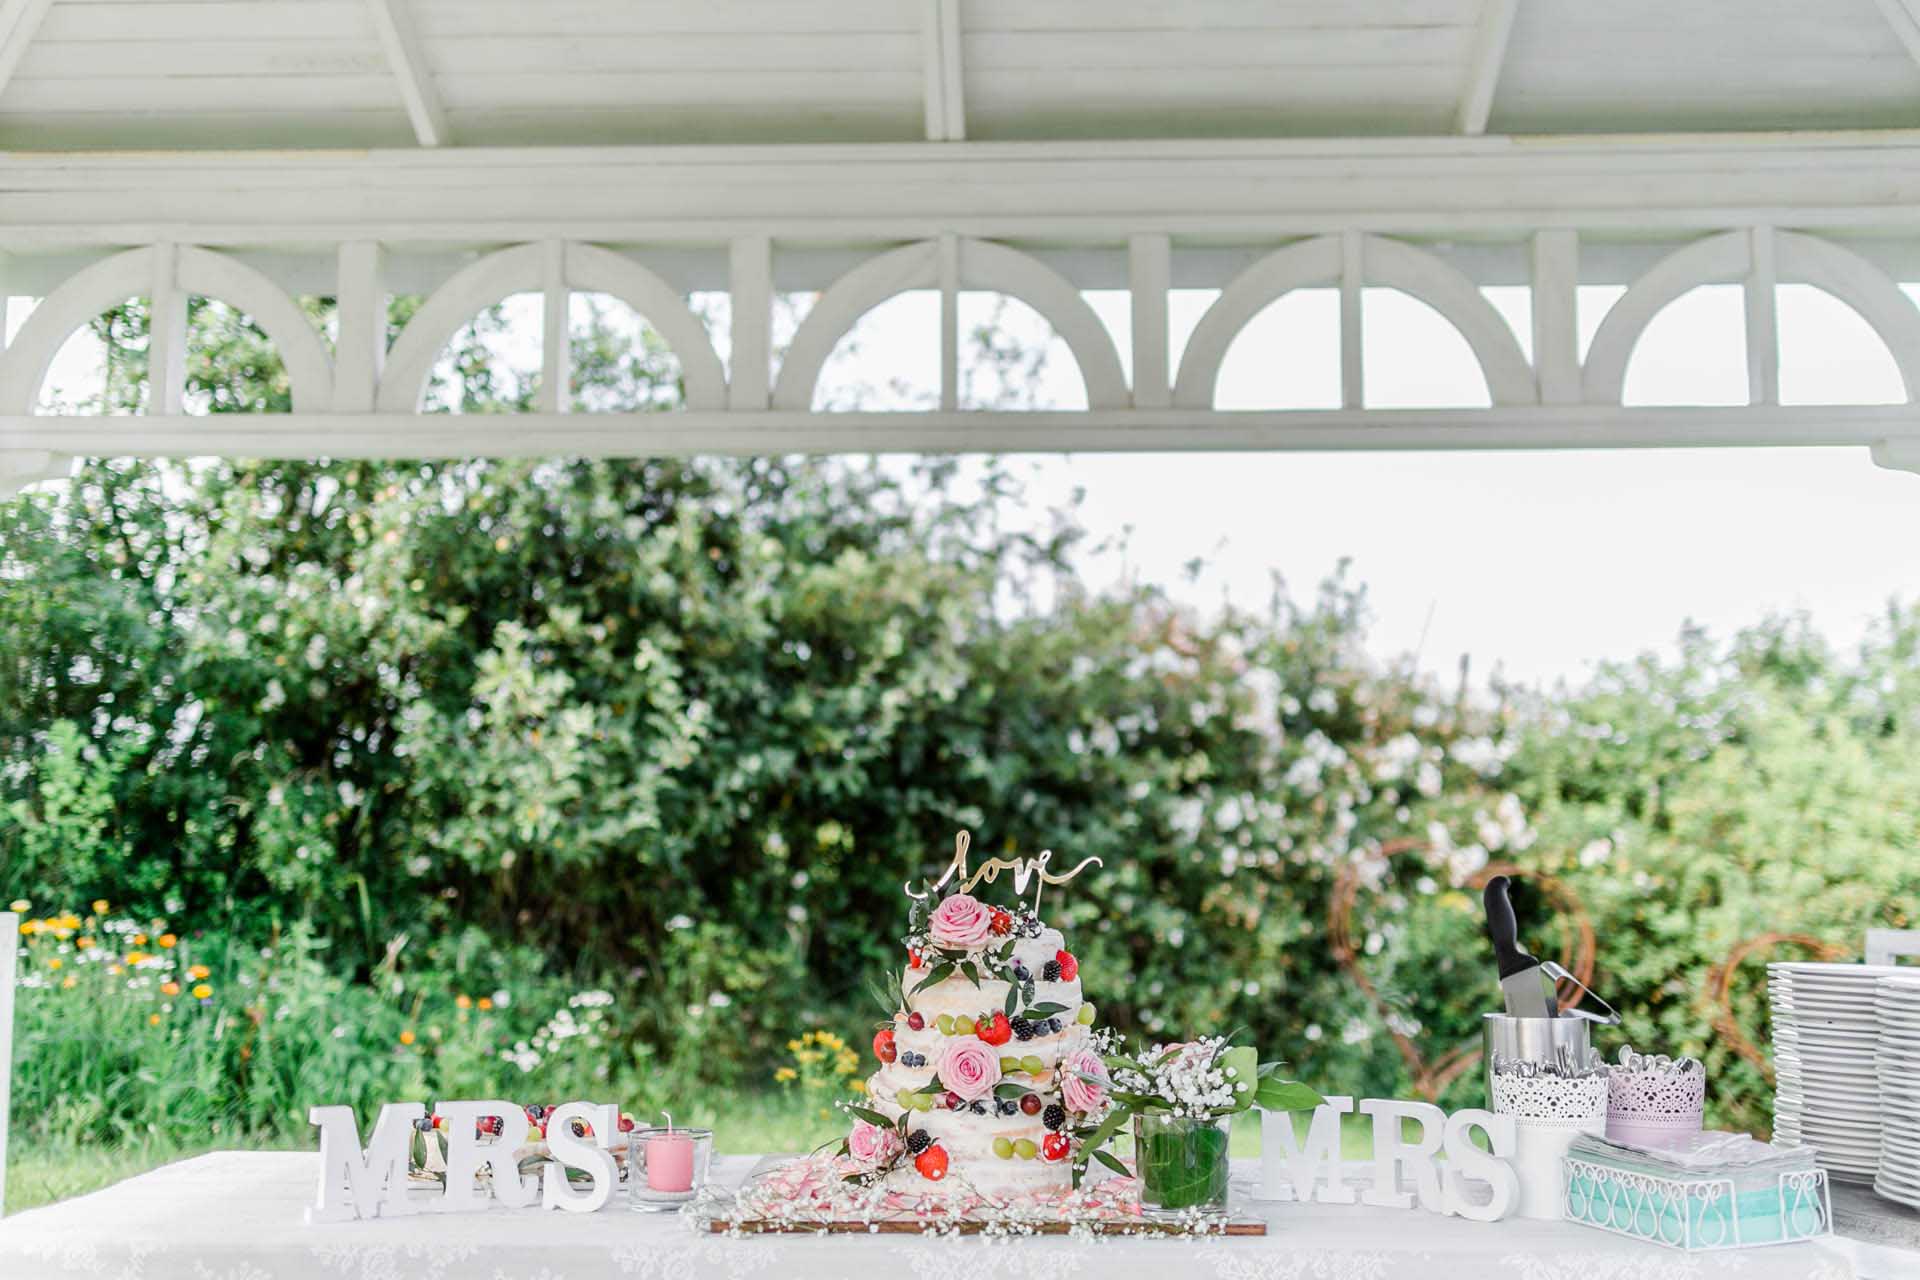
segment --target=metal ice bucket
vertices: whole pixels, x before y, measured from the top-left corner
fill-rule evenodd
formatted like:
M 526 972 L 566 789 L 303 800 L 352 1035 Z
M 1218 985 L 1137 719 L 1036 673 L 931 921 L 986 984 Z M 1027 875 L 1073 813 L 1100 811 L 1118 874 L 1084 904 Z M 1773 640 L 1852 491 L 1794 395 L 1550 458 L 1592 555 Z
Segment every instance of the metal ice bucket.
M 1489 1109 L 1493 1105 L 1492 1076 L 1495 1062 L 1528 1062 L 1563 1075 L 1576 1075 L 1587 1070 L 1593 1057 L 1591 1041 L 1592 1019 L 1576 1016 L 1544 1017 L 1516 1017 L 1502 1013 L 1488 1013 L 1483 1016 L 1484 1071 Z

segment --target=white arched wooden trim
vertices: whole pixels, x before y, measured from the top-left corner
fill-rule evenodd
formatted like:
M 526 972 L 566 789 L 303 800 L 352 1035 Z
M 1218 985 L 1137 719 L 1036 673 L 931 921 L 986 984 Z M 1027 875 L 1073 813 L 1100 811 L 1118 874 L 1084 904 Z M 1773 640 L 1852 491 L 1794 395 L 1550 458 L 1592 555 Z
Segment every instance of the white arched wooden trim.
M 565 275 L 570 290 L 610 293 L 638 312 L 667 343 L 680 362 L 685 388 L 685 405 L 691 409 L 720 409 L 728 403 L 725 371 L 713 347 L 708 331 L 678 292 L 661 277 L 634 259 L 606 249 L 586 244 L 569 244 L 566 248 Z
M 221 301 L 242 311 L 271 340 L 288 374 L 292 409 L 298 412 L 322 412 L 330 406 L 332 395 L 332 362 L 322 337 L 298 304 L 270 279 L 256 269 L 226 255 L 183 245 L 177 252 L 176 274 L 182 291 Z
M 1199 321 L 1185 346 L 1175 384 L 1172 403 L 1179 408 L 1207 409 L 1212 406 L 1221 365 L 1233 341 L 1250 321 L 1269 304 L 1295 288 L 1338 283 L 1342 269 L 1341 238 L 1334 234 L 1293 243 L 1262 257 L 1232 280 Z
M 1900 372 L 1908 401 L 1920 398 L 1920 307 L 1890 278 L 1861 256 L 1835 243 L 1808 234 L 1782 231 L 1775 234 L 1776 274 L 1781 281 L 1809 284 L 1829 293 L 1854 309 L 1885 343 Z
M 1733 282 L 1742 279 L 1751 266 L 1751 237 L 1747 231 L 1729 231 L 1698 240 L 1671 253 L 1634 282 L 1606 314 L 1589 347 L 1583 377 L 1584 398 L 1590 403 L 1619 404 L 1622 400 L 1626 370 L 1636 344 L 1653 317 L 1667 305 L 1697 286 Z
M 849 270 L 822 293 L 796 333 L 783 360 L 772 398 L 775 409 L 810 410 L 815 388 L 825 364 L 840 340 L 865 313 L 889 298 L 912 289 L 939 286 L 939 245 L 935 241 L 913 243 L 883 253 Z
M 1521 405 L 1537 403 L 1537 389 L 1532 369 L 1508 324 L 1469 278 L 1434 254 L 1398 240 L 1367 235 L 1362 246 L 1365 284 L 1395 288 L 1427 304 L 1449 321 L 1469 344 L 1483 373 L 1492 402 L 1496 405 Z
M 1536 403 L 1537 392 L 1531 367 L 1507 323 L 1466 276 L 1431 253 L 1399 241 L 1366 235 L 1360 243 L 1364 284 L 1399 289 L 1432 307 L 1462 335 L 1473 352 L 1494 404 L 1511 405 Z M 1212 405 L 1221 364 L 1234 339 L 1261 310 L 1291 289 L 1341 281 L 1343 273 L 1342 240 L 1337 236 L 1322 236 L 1292 244 L 1263 257 L 1233 280 L 1197 325 L 1183 355 L 1174 394 L 1176 407 L 1206 409 Z
M 1120 408 L 1130 403 L 1126 380 L 1111 336 L 1070 280 L 1029 255 L 994 242 L 966 239 L 959 242 L 956 287 L 975 287 L 1002 293 L 1026 303 L 1050 323 L 1075 356 L 1091 409 Z M 805 411 L 811 407 L 820 375 L 837 344 L 863 315 L 890 298 L 908 290 L 941 287 L 940 242 L 927 240 L 886 251 L 847 272 L 821 295 L 787 351 L 773 395 L 774 408 Z
M 495 252 L 459 270 L 424 302 L 390 349 L 377 398 L 377 409 L 388 412 L 417 412 L 434 364 L 449 340 L 481 310 L 515 293 L 540 291 L 542 287 L 542 253 L 540 244 L 525 244 Z
M 1050 323 L 1072 352 L 1082 376 L 1090 409 L 1120 408 L 1129 406 L 1130 394 L 1112 337 L 1078 289 L 1064 276 L 1032 256 L 993 242 L 965 238 L 960 243 L 959 277 L 962 285 L 998 292 L 1024 301 Z
M 153 249 L 143 248 L 123 252 L 86 266 L 48 295 L 25 321 L 0 360 L 0 413 L 30 415 L 51 363 L 69 336 L 95 316 L 134 297 L 148 295 L 153 285 Z
M 100 313 L 133 297 L 149 295 L 153 287 L 153 248 L 140 248 L 121 253 L 85 267 L 43 300 L 29 317 L 0 362 L 0 412 L 30 414 L 51 363 L 70 335 Z M 295 301 L 259 271 L 225 255 L 185 246 L 178 249 L 176 279 L 181 291 L 223 301 L 245 313 L 273 343 L 288 372 L 293 407 L 297 412 L 325 409 L 331 397 L 331 362 L 321 337 Z

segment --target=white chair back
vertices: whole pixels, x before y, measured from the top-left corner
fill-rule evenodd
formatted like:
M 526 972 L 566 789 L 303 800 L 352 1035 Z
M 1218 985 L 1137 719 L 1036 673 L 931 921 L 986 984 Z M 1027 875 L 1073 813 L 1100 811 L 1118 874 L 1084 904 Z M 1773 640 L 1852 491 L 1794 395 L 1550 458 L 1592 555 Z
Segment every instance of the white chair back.
M 1920 956 L 1920 930 L 1869 929 L 1866 936 L 1865 959 L 1869 965 L 1895 964 L 1901 956 Z
M 8 912 L 0 912 L 0 1217 L 5 1213 L 8 1123 L 10 1114 L 14 1011 L 19 933 L 19 916 Z

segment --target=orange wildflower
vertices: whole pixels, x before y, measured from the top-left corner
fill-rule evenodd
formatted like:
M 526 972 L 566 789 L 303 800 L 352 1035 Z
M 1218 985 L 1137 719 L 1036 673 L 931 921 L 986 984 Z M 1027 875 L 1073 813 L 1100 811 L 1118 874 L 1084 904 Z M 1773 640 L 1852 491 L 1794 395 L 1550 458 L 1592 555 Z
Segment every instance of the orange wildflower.
M 181 987 L 179 983 L 171 981 L 162 984 L 160 989 L 164 995 L 170 996 L 176 996 L 181 992 Z
M 177 943 L 177 936 L 171 933 L 164 933 L 158 939 L 158 945 L 163 949 L 172 949 Z
M 415 1043 L 416 1036 L 413 1030 L 404 1028 L 399 1037 L 401 1045 L 410 1046 Z

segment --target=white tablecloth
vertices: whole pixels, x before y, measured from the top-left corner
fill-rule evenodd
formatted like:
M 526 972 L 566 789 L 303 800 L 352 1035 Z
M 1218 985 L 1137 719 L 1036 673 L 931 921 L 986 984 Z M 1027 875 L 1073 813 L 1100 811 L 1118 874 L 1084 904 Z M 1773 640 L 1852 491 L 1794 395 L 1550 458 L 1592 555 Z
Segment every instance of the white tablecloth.
M 314 1195 L 318 1158 L 312 1154 L 226 1152 L 170 1165 L 82 1198 L 27 1212 L 0 1223 L 0 1280 L 100 1277 L 107 1280 L 647 1280 L 683 1277 L 763 1277 L 767 1280 L 986 1280 L 1000 1276 L 1032 1280 L 1490 1280 L 1830 1280 L 1856 1276 L 1852 1252 L 1839 1240 L 1690 1256 L 1572 1225 L 1524 1221 L 1478 1224 L 1419 1211 L 1253 1202 L 1270 1224 L 1265 1238 L 990 1241 L 889 1236 L 697 1237 L 676 1216 L 630 1213 L 620 1199 L 593 1216 L 525 1209 L 305 1226 L 301 1212 Z M 716 1159 L 715 1179 L 736 1182 L 753 1165 L 752 1156 Z M 1901 1267 L 1883 1278 L 1920 1275 L 1920 1254 L 1900 1254 Z

